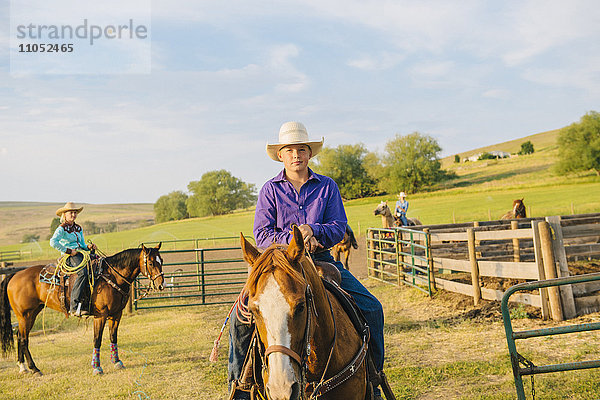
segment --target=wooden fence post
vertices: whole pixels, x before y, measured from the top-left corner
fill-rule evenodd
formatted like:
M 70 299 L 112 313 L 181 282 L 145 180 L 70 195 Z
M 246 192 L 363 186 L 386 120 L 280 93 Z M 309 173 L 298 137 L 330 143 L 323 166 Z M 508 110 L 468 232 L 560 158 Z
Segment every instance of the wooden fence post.
M 473 289 L 474 305 L 477 306 L 479 305 L 481 297 L 481 291 L 479 275 L 479 270 L 476 256 L 475 245 L 475 234 L 473 228 L 467 228 L 468 244 L 469 253 L 469 257 L 471 264 L 471 274 Z
M 475 228 L 480 226 L 479 221 L 474 221 L 473 223 L 473 227 Z M 482 257 L 481 251 L 477 251 L 476 254 L 476 256 L 478 259 Z M 476 248 L 480 246 L 481 242 L 482 241 L 476 240 L 475 243 Z
M 560 216 L 551 216 L 545 218 L 554 233 L 552 243 L 555 260 L 558 264 L 557 273 L 557 277 L 566 277 L 570 276 L 564 245 Z M 561 295 L 564 317 L 567 319 L 575 318 L 577 315 L 572 286 L 570 285 L 560 285 L 559 290 Z
M 520 254 L 519 239 L 515 238 L 512 239 L 513 245 L 513 261 L 516 262 L 520 262 Z M 518 230 L 518 221 L 513 220 L 512 222 L 511 220 L 511 229 L 514 230 Z
M 539 229 L 538 227 L 539 221 L 532 221 L 533 241 L 535 261 L 537 265 L 539 275 L 538 280 L 545 280 L 546 278 L 542 254 L 542 250 L 540 240 Z M 547 288 L 540 288 L 539 291 L 541 299 L 542 307 L 541 307 L 543 319 L 549 319 L 550 317 L 548 301 L 548 293 Z
M 554 258 L 551 234 L 548 222 L 542 220 L 538 225 L 539 232 L 542 251 L 544 268 L 546 279 L 553 279 L 557 277 L 556 268 Z M 560 321 L 564 320 L 558 287 L 547 287 L 552 319 L 556 321 Z

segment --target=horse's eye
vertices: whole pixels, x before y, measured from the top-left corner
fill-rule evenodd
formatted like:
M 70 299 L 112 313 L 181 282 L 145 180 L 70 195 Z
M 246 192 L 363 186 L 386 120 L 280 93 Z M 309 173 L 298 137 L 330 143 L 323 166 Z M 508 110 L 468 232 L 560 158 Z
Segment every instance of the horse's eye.
M 295 307 L 294 314 L 297 316 L 304 312 L 305 308 L 305 303 L 303 302 L 304 303 L 300 303 Z

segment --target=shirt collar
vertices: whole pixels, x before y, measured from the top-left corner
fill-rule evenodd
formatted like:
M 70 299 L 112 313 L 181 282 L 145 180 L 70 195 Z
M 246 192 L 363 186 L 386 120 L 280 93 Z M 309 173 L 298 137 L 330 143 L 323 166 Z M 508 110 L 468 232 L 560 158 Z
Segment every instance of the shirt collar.
M 280 173 L 273 178 L 274 183 L 275 182 L 279 182 L 286 181 L 285 176 L 285 169 L 283 169 Z M 321 176 L 313 172 L 310 168 L 308 168 L 309 174 L 308 182 L 309 181 L 313 179 L 314 179 L 318 181 L 321 181 Z

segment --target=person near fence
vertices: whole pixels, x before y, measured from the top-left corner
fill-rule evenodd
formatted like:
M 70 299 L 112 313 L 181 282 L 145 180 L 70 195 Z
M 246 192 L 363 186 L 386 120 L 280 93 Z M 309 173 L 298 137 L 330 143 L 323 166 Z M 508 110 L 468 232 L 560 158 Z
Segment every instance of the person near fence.
M 81 251 L 90 251 L 97 248 L 95 244 L 88 246 L 85 242 L 83 231 L 81 226 L 74 222 L 77 216 L 83 209 L 68 201 L 64 206 L 60 208 L 56 211 L 56 215 L 60 216 L 60 220 L 61 224 L 57 227 L 50 241 L 51 246 L 61 252 L 61 255 L 67 256 L 66 263 L 72 268 L 77 268 L 85 260 Z M 84 266 L 76 272 L 77 276 L 71 292 L 70 313 L 75 316 L 89 315 L 90 293 L 90 288 L 88 282 L 88 268 Z
M 408 209 L 409 203 L 406 199 L 406 194 L 401 191 L 398 197 L 400 199 L 396 202 L 395 211 L 395 217 L 400 219 L 402 226 L 409 226 L 408 220 L 406 216 Z
M 256 207 L 253 233 L 258 247 L 264 249 L 273 243 L 288 244 L 292 238 L 291 225 L 296 224 L 303 236 L 306 247 L 314 260 L 324 261 L 334 264 L 342 275 L 341 288 L 350 293 L 369 324 L 371 335 L 369 346 L 372 352 L 376 368 L 382 371 L 384 359 L 384 344 L 383 331 L 384 317 L 381 303 L 339 262 L 335 261 L 330 253 L 329 249 L 341 240 L 344 235 L 347 219 L 338 186 L 331 178 L 314 173 L 308 166 L 308 161 L 320 151 L 324 141 L 309 141 L 307 130 L 301 122 L 287 122 L 282 125 L 279 134 L 279 143 L 267 145 L 267 154 L 272 160 L 284 163 L 284 168 L 278 175 L 266 182 L 260 191 Z M 240 378 L 242 367 L 250 342 L 253 327 L 241 323 L 233 313 L 229 333 L 230 337 L 228 375 L 229 383 Z M 248 394 L 237 390 L 233 399 L 246 399 Z M 381 399 L 381 392 L 379 386 L 375 391 L 375 399 Z

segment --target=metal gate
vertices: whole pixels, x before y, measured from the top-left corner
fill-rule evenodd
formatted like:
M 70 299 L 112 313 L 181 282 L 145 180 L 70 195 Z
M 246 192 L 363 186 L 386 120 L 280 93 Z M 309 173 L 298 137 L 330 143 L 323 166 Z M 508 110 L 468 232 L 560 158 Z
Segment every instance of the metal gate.
M 600 273 L 595 273 L 538 281 L 521 283 L 513 286 L 506 291 L 502 299 L 501 307 L 505 330 L 518 399 L 519 400 L 526 400 L 522 376 L 532 375 L 532 391 L 535 396 L 533 384 L 533 375 L 554 372 L 596 368 L 600 367 L 600 360 L 595 360 L 558 364 L 537 366 L 517 352 L 515 340 L 570 333 L 600 330 L 600 322 L 573 325 L 523 331 L 513 331 L 508 306 L 509 297 L 517 291 L 532 290 L 542 288 L 600 280 Z M 521 368 L 520 363 L 526 367 Z
M 160 251 L 163 261 L 164 283 L 165 290 L 148 292 L 149 279 L 140 274 L 134 283 L 133 306 L 136 309 L 160 308 L 232 303 L 240 292 L 246 282 L 247 272 L 247 265 L 243 259 L 240 246 L 206 247 L 198 246 L 203 242 L 213 241 L 213 245 L 220 241 L 227 240 L 240 240 L 236 237 L 214 238 L 167 241 L 162 244 L 174 249 Z M 175 249 L 190 244 L 195 246 L 190 249 Z M 144 243 L 149 246 L 155 243 Z
M 430 236 L 428 232 L 414 230 L 406 228 L 367 228 L 367 267 L 369 277 L 383 282 L 397 285 L 404 284 L 408 285 L 424 292 L 431 296 L 434 279 L 433 274 L 433 261 L 430 249 Z

